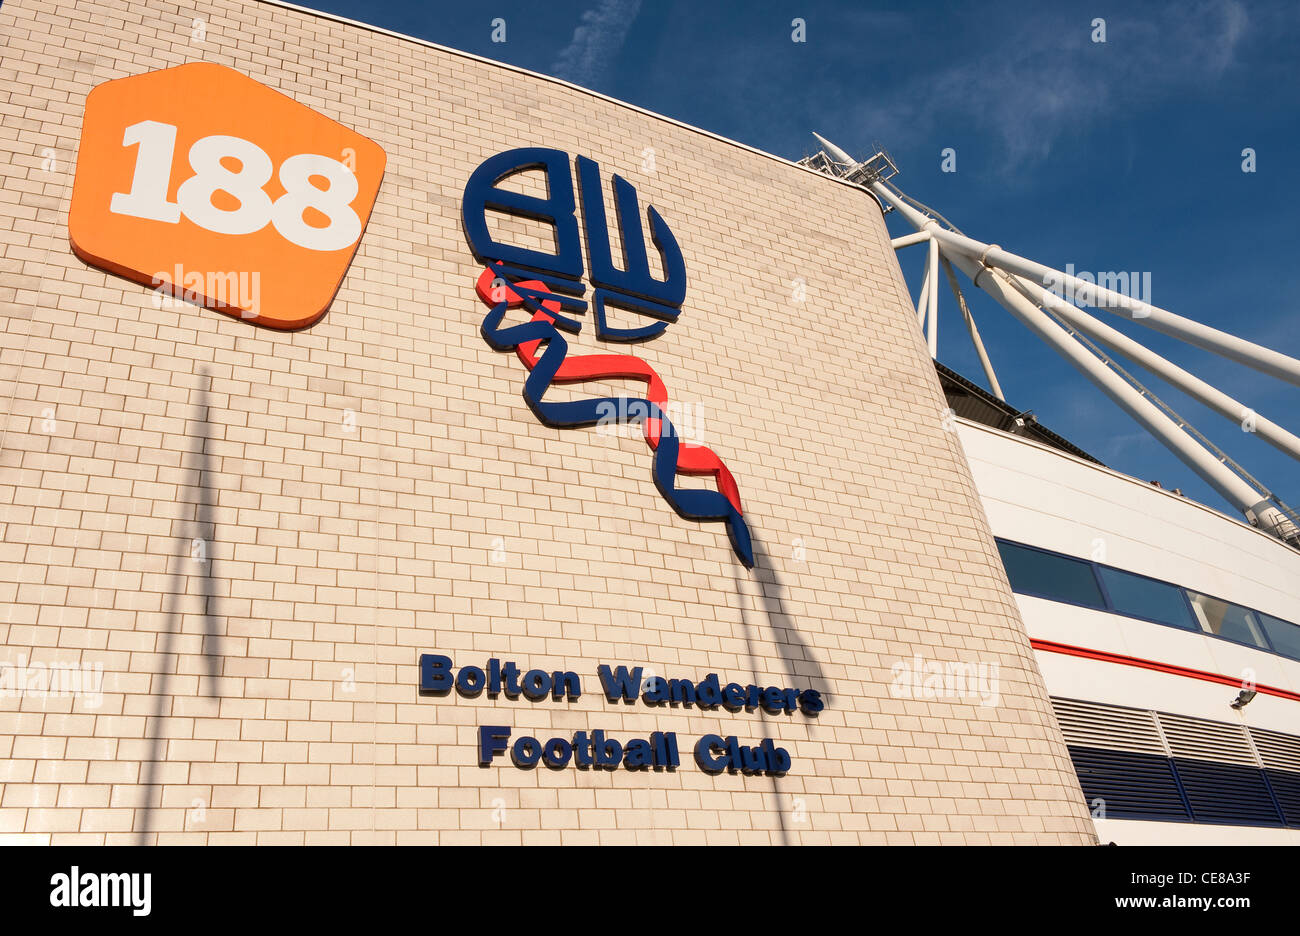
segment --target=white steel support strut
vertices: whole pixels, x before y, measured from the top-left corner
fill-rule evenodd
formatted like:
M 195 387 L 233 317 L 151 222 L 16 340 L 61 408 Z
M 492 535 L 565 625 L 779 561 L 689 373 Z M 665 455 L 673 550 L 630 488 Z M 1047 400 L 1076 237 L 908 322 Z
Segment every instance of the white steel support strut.
M 958 253 L 977 260 L 982 264 L 1022 276 L 1039 285 L 1059 283 L 1089 297 L 1096 307 L 1123 314 L 1140 324 L 1235 361 L 1300 387 L 1300 360 L 1092 283 L 1088 282 L 1015 254 L 946 229 L 932 220 L 922 229 L 939 240 L 951 255 Z M 878 182 L 872 185 L 872 191 L 899 210 L 901 201 L 890 189 Z
M 928 241 L 931 237 L 925 232 L 915 232 L 891 240 L 891 246 L 896 250 L 919 243 Z
M 1104 323 L 1034 282 L 1022 277 L 1013 277 L 1021 292 L 1037 304 L 1045 307 L 1092 340 L 1107 346 L 1231 421 L 1244 427 L 1249 423 L 1252 431 L 1265 441 L 1291 457 L 1300 461 L 1300 438 L 1268 419 L 1234 398 L 1212 386 L 1121 332 Z
M 928 308 L 926 333 L 929 353 L 932 359 L 937 359 L 938 309 L 937 305 L 939 289 L 939 246 L 937 240 L 931 238 L 929 242 L 928 277 L 931 286 L 928 296 Z
M 984 290 L 1076 368 L 1230 503 L 1249 516 L 1257 516 L 1269 509 L 1263 495 L 1218 460 L 1145 397 L 1118 376 L 1038 307 L 1020 294 L 1007 276 L 1005 280 L 963 251 L 952 251 L 949 255 L 952 262 Z M 888 202 L 918 230 L 939 231 L 938 225 L 896 196 L 882 184 L 874 183 L 871 190 Z
M 961 311 L 974 347 L 991 390 L 997 399 L 1006 402 L 1004 396 L 972 314 L 967 304 L 948 259 L 944 256 L 941 261 L 948 282 Z
M 928 298 L 931 287 L 931 279 L 928 261 L 924 273 L 920 292 L 917 302 L 917 317 L 918 325 L 924 332 L 928 309 Z

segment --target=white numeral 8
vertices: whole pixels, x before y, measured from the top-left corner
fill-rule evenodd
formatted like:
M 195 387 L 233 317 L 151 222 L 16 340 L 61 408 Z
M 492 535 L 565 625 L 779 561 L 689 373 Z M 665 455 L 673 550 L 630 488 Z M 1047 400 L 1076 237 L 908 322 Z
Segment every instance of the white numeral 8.
M 359 186 L 355 175 L 339 161 L 320 155 L 303 153 L 288 157 L 279 168 L 279 179 L 286 192 L 271 206 L 271 220 L 277 230 L 288 240 L 301 246 L 320 251 L 337 250 L 351 245 L 361 235 L 361 221 L 350 205 L 357 194 Z M 308 225 L 303 218 L 303 211 L 310 207 L 326 216 L 330 222 L 327 227 L 319 228 Z M 328 180 L 329 188 L 323 191 L 310 183 L 311 176 L 321 176 Z
M 273 171 L 271 158 L 258 146 L 239 137 L 214 135 L 205 137 L 195 142 L 188 153 L 189 162 L 196 174 L 179 186 L 176 199 L 182 213 L 197 225 L 215 233 L 235 235 L 249 234 L 261 230 L 270 219 L 273 208 L 271 199 L 262 188 L 270 179 Z M 239 208 L 232 210 L 217 208 L 212 202 L 212 196 L 218 191 L 226 192 L 239 201 Z M 241 163 L 238 172 L 232 172 L 221 163 L 222 157 L 233 157 Z

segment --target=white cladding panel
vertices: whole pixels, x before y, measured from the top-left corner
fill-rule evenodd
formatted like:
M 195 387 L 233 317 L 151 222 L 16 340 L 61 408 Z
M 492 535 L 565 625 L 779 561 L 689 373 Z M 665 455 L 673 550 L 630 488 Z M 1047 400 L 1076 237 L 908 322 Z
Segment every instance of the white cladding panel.
M 1300 845 L 1300 829 L 1270 828 L 1110 819 L 1094 821 L 1102 845 L 1113 843 L 1119 845 L 1199 845 L 1232 846 L 1254 845 L 1295 846 Z
M 1099 562 L 1182 585 L 1295 622 L 1300 613 L 1300 553 L 1261 531 L 1193 501 L 1040 444 L 960 420 L 957 430 L 995 535 Z
M 1211 594 L 1295 622 L 1300 616 L 1300 553 L 1262 532 L 1190 500 L 1042 445 L 961 420 L 958 432 L 995 536 L 1115 566 Z M 1024 595 L 1016 596 L 1029 637 L 1216 674 L 1300 694 L 1300 662 L 1203 634 L 1105 612 Z M 1150 669 L 1039 650 L 1037 657 L 1051 696 L 1098 701 L 1300 734 L 1300 703 L 1264 692 L 1239 711 L 1229 708 L 1240 687 Z

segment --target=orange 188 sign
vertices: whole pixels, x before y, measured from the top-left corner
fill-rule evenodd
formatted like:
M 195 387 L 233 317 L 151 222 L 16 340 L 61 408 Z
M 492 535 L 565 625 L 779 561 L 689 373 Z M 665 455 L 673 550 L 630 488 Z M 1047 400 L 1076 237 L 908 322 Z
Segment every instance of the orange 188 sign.
M 387 159 L 382 148 L 371 140 L 232 69 L 210 63 L 195 63 L 102 83 L 88 94 L 69 218 L 73 250 L 86 262 L 155 288 L 167 300 L 195 302 L 271 328 L 292 329 L 312 324 L 325 313 L 352 259 L 376 199 Z

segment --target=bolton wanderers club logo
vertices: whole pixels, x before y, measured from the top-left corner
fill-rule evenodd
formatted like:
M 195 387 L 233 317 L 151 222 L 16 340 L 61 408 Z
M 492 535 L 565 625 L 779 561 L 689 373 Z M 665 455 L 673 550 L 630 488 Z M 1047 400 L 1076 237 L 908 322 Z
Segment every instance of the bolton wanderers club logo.
M 547 148 L 519 148 L 491 156 L 476 169 L 465 186 L 462 209 L 465 231 L 474 255 L 487 265 L 476 281 L 476 292 L 489 308 L 480 329 L 487 343 L 498 351 L 514 350 L 528 371 L 523 396 L 540 421 L 554 427 L 591 426 L 616 414 L 619 422 L 639 422 L 653 455 L 653 478 L 661 494 L 681 516 L 696 521 L 725 521 L 733 550 L 746 567 L 753 567 L 753 549 L 736 482 L 719 457 L 710 448 L 682 441 L 667 414 L 668 399 L 665 384 L 648 364 L 631 354 L 570 355 L 563 332 L 578 333 L 583 325 L 569 315 L 592 311 L 598 340 L 639 343 L 660 336 L 678 316 L 687 291 L 683 255 L 671 230 L 653 206 L 648 208 L 650 231 L 666 276 L 662 281 L 651 276 L 635 187 L 616 174 L 612 180 L 624 261 L 621 270 L 613 263 L 598 164 L 582 155 L 575 159 L 593 290 L 589 302 L 585 299 L 584 268 L 573 182 L 567 153 Z M 487 210 L 537 219 L 553 227 L 557 249 L 554 254 L 496 242 L 488 230 Z M 552 383 L 577 383 L 627 377 L 644 381 L 648 388 L 643 399 L 604 397 L 562 402 L 543 400 Z M 497 187 L 506 177 L 529 170 L 543 170 L 548 185 L 545 198 Z M 613 327 L 608 319 L 606 308 L 616 308 L 653 320 L 636 328 Z M 718 490 L 679 488 L 673 484 L 678 474 L 714 476 Z M 512 325 L 505 322 L 507 311 L 522 306 L 532 318 Z

